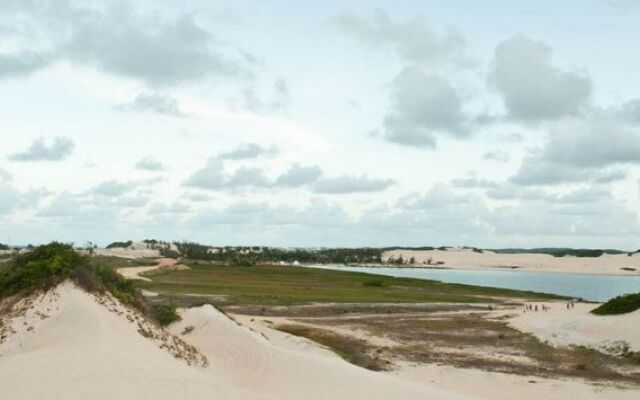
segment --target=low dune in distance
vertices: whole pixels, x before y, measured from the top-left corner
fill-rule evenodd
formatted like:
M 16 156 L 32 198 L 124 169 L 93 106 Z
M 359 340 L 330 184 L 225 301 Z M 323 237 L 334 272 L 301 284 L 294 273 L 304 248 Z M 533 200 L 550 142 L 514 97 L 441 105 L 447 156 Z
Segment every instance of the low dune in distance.
M 498 253 L 488 250 L 483 250 L 479 252 L 468 249 L 451 248 L 446 250 L 422 250 L 402 249 L 386 251 L 381 255 L 384 262 L 402 257 L 405 262 L 413 259 L 415 266 L 428 266 L 448 268 L 480 269 L 493 268 L 511 268 L 528 271 L 598 274 L 634 275 L 640 275 L 640 254 L 630 256 L 626 254 L 604 254 L 599 257 L 579 257 L 571 256 L 557 257 L 547 254 L 521 253 L 512 254 Z

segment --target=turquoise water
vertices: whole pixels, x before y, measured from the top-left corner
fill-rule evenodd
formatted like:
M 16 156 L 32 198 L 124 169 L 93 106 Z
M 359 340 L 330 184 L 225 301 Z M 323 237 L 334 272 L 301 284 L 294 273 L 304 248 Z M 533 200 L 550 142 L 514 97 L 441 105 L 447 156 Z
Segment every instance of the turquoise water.
M 318 266 L 314 267 L 362 272 L 399 277 L 403 277 L 433 280 L 451 283 L 456 283 L 540 292 L 580 298 L 591 301 L 605 301 L 621 294 L 636 293 L 640 292 L 640 276 L 593 275 L 585 274 L 569 274 L 542 272 L 475 270 L 409 268 L 375 267 L 331 266 Z

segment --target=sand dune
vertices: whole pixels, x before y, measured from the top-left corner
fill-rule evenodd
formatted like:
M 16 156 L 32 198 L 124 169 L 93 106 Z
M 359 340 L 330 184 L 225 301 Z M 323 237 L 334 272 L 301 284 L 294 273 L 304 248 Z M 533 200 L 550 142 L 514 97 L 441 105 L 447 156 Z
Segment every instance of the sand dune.
M 16 332 L 8 335 L 0 346 L 0 399 L 6 400 L 55 399 L 211 399 L 260 399 L 255 393 L 246 393 L 242 389 L 230 386 L 201 368 L 188 366 L 184 361 L 175 358 L 156 343 L 139 334 L 137 324 L 129 321 L 121 309 L 110 310 L 91 296 L 70 283 L 66 283 L 36 300 L 25 316 L 14 319 L 10 325 Z
M 470 399 L 470 397 L 454 395 L 423 385 L 411 383 L 386 374 L 369 371 L 352 365 L 335 356 L 319 351 L 309 351 L 301 352 L 275 345 L 260 335 L 243 326 L 233 323 L 225 316 L 210 305 L 184 311 L 182 322 L 171 327 L 176 334 L 189 325 L 195 328 L 184 339 L 194 345 L 208 357 L 212 375 L 222 378 L 230 384 L 275 398 L 284 400 L 313 399 L 349 400 L 356 399 L 436 399 L 440 400 L 459 399 Z
M 57 399 L 220 399 L 332 399 L 439 399 L 443 400 L 468 399 L 390 376 L 365 370 L 349 364 L 335 356 L 317 352 L 297 352 L 277 347 L 258 334 L 238 325 L 210 306 L 186 310 L 183 321 L 170 329 L 179 336 L 187 326 L 194 326 L 193 332 L 181 337 L 207 356 L 210 364 L 206 367 L 189 366 L 184 359 L 178 359 L 161 347 L 161 343 L 144 337 L 138 331 L 139 327 L 130 311 L 114 302 L 106 302 L 83 291 L 69 282 L 39 297 L 25 307 L 26 311 L 20 316 L 4 316 L 2 325 L 4 338 L 0 346 L 0 399 L 14 400 Z
M 576 257 L 572 256 L 556 257 L 546 254 L 534 254 L 530 253 L 516 254 L 501 254 L 485 250 L 482 254 L 469 249 L 429 250 L 418 250 L 400 249 L 384 252 L 382 257 L 385 262 L 390 258 L 396 259 L 401 256 L 405 261 L 413 258 L 418 266 L 423 265 L 429 262 L 435 267 L 437 263 L 441 263 L 440 267 L 451 268 L 462 268 L 466 269 L 507 268 L 516 267 L 520 270 L 571 273 L 634 275 L 640 275 L 640 256 L 636 255 L 630 256 L 626 254 L 604 254 L 599 257 Z
M 519 330 L 532 333 L 540 338 L 556 345 L 582 345 L 603 350 L 619 347 L 622 343 L 626 343 L 631 351 L 640 351 L 640 311 L 621 315 L 602 316 L 594 315 L 589 312 L 597 306 L 593 304 L 576 303 L 573 309 L 566 309 L 565 303 L 545 303 L 549 310 L 544 312 L 528 312 L 519 314 L 509 320 L 509 324 Z

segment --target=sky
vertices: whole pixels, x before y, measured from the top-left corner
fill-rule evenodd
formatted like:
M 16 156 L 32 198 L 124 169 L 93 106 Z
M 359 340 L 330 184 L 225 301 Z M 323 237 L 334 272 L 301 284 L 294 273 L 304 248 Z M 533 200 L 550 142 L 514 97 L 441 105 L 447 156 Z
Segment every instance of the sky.
M 190 240 L 217 245 L 326 246 L 387 246 L 570 247 L 640 249 L 640 52 L 636 51 L 640 30 L 640 3 L 628 0 L 520 1 L 267 1 L 136 1 L 0 0 L 0 242 L 14 244 L 41 243 L 54 240 L 83 244 L 89 241 L 104 245 L 117 240 L 139 239 Z

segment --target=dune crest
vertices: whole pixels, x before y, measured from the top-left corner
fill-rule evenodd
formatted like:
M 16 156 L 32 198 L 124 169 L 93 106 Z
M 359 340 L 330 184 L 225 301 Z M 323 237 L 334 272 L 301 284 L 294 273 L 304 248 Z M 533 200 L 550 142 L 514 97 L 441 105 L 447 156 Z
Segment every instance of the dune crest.
M 143 319 L 139 314 L 125 307 L 110 296 L 93 296 L 67 281 L 53 289 L 14 303 L 9 312 L 5 303 L 0 328 L 2 339 L 0 346 L 0 399 L 41 399 L 45 398 L 68 399 L 121 399 L 128 398 L 189 399 L 222 398 L 235 400 L 261 398 L 230 386 L 205 374 L 206 359 L 192 347 Z

